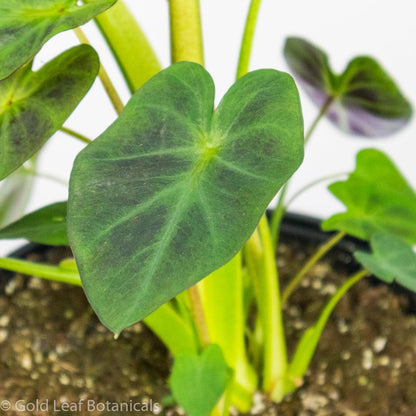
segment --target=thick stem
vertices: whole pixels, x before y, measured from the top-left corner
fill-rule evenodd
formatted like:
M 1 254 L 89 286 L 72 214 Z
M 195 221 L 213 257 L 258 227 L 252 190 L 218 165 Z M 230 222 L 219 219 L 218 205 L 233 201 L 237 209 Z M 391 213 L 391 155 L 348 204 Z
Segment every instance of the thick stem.
M 307 330 L 305 332 L 298 344 L 288 371 L 288 377 L 286 385 L 285 393 L 289 393 L 292 392 L 303 383 L 303 378 L 307 370 L 319 342 L 323 330 L 332 312 L 340 300 L 353 285 L 366 276 L 370 274 L 367 270 L 360 270 L 348 279 L 336 292 L 330 299 L 324 308 L 315 325 Z
M 120 114 L 124 107 L 124 106 L 116 90 L 102 64 L 101 63 L 98 75 L 111 102 L 117 114 Z M 74 28 L 74 31 L 81 43 L 86 44 L 90 44 L 88 39 L 80 27 Z
M 256 231 L 252 236 L 246 245 L 245 249 L 246 255 L 246 263 L 252 278 L 256 296 L 263 341 L 263 389 L 274 401 L 279 401 L 283 398 L 286 375 L 287 363 L 285 339 L 283 326 L 282 311 L 280 300 L 277 271 L 275 263 L 275 255 L 271 240 L 267 219 L 263 216 Z
M 265 344 L 264 355 L 264 378 L 263 383 L 265 391 L 271 394 L 272 400 L 279 401 L 283 398 L 283 384 L 286 376 L 287 358 L 282 313 L 282 307 L 280 302 L 279 283 L 275 259 L 275 253 L 271 238 L 267 220 L 264 215 L 259 224 L 259 229 L 263 247 L 264 264 L 262 288 L 263 290 L 261 302 L 265 304 L 265 321 L 266 327 L 264 333 Z
M 293 278 L 285 289 L 282 296 L 282 304 L 285 304 L 287 300 L 291 295 L 296 288 L 300 283 L 308 271 L 325 255 L 345 236 L 345 232 L 339 232 L 336 234 L 325 243 L 319 247 L 319 248 L 308 260 L 305 264 Z
M 248 73 L 254 35 L 258 14 L 260 8 L 261 0 L 252 0 L 250 4 L 249 10 L 247 16 L 240 52 L 238 65 L 237 72 L 237 79 Z
M 196 326 L 201 344 L 203 347 L 209 345 L 210 339 L 204 311 L 200 294 L 198 286 L 194 284 L 188 291 L 192 313 Z
M 252 403 L 252 396 L 257 386 L 257 380 L 256 375 L 248 360 L 246 351 L 245 338 L 244 292 L 242 270 L 242 256 L 239 252 L 232 260 L 203 279 L 199 285 L 208 329 L 211 342 L 218 345 L 222 348 L 228 367 L 233 370 L 233 376 L 230 385 L 232 401 L 241 412 L 248 412 Z
M 81 134 L 73 130 L 66 127 L 62 126 L 60 130 L 64 133 L 73 137 L 87 144 L 91 143 L 92 141 L 92 140 Z
M 171 49 L 172 63 L 183 61 L 188 61 L 198 63 L 204 65 L 202 33 L 199 0 L 169 0 L 169 4 L 171 36 Z

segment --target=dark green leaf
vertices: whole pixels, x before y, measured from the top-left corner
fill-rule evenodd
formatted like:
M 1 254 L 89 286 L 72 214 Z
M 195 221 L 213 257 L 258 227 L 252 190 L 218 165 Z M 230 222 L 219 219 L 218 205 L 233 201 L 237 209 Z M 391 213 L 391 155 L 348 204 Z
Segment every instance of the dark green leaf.
M 23 68 L 4 80 L 0 81 L 0 180 L 7 176 L 19 167 L 39 150 L 44 143 L 58 130 L 73 111 L 90 88 L 98 72 L 99 66 L 98 57 L 94 49 L 87 45 L 80 45 L 63 53 L 36 72 L 32 72 L 29 66 Z
M 0 239 L 9 239 L 24 238 L 30 241 L 50 245 L 68 245 L 66 226 L 67 202 L 60 202 L 42 208 L 27 215 L 15 222 L 0 230 Z
M 416 193 L 408 184 L 396 167 L 386 155 L 376 149 L 367 149 L 359 152 L 357 156 L 357 162 L 355 171 L 351 173 L 346 181 L 341 181 L 330 185 L 328 190 L 346 206 L 347 211 L 333 216 L 322 223 L 323 230 L 340 230 L 360 238 L 369 240 L 375 232 L 384 230 L 394 234 L 412 244 L 416 244 Z
M 5 78 L 29 61 L 39 50 L 46 41 L 58 33 L 84 24 L 97 15 L 109 8 L 117 0 L 96 0 L 80 6 L 78 0 L 21 0 L 17 1 L 7 0 L 0 0 L 0 79 Z
M 330 102 L 327 112 L 329 119 L 345 132 L 368 137 L 377 137 L 390 135 L 402 128 L 410 119 L 412 112 L 411 106 L 387 72 L 373 59 L 369 57 L 357 57 L 350 62 L 344 72 L 340 75 L 333 73 L 329 64 L 327 55 L 320 49 L 305 40 L 298 38 L 287 38 L 284 53 L 289 66 L 312 99 L 320 108 Z
M 240 79 L 227 93 L 214 113 L 214 86 L 210 75 L 199 65 L 185 62 L 174 65 L 158 74 L 136 92 L 117 121 L 77 156 L 71 176 L 69 206 L 69 237 L 89 300 L 103 323 L 116 332 L 140 320 L 164 303 L 230 260 L 249 238 L 270 201 L 301 163 L 303 155 L 303 125 L 298 93 L 292 78 L 287 74 L 272 70 L 255 71 Z
M 200 355 L 190 352 L 179 354 L 175 358 L 170 381 L 173 396 L 179 404 L 189 416 L 208 416 L 215 406 L 221 397 L 226 387 L 228 375 L 227 365 L 220 347 L 214 344 L 210 344 Z
M 413 291 L 416 291 L 416 254 L 410 246 L 402 240 L 389 233 L 378 233 L 371 237 L 371 243 L 372 253 L 357 252 L 353 255 L 363 266 L 377 277 L 391 284 L 394 280 L 399 284 Z

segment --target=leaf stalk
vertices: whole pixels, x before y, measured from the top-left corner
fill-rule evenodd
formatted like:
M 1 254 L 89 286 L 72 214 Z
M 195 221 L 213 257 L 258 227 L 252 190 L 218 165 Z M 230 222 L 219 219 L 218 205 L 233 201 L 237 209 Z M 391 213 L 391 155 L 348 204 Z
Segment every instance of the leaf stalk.
M 289 367 L 287 381 L 285 390 L 285 394 L 291 393 L 303 383 L 303 379 L 315 352 L 324 328 L 332 312 L 340 300 L 351 287 L 364 277 L 370 275 L 369 271 L 362 269 L 348 278 L 348 279 L 336 292 L 330 299 L 322 311 L 315 325 L 307 329 L 299 342 Z
M 298 286 L 301 282 L 304 277 L 318 261 L 328 253 L 346 234 L 343 232 L 338 232 L 325 243 L 319 247 L 319 248 L 308 260 L 305 264 L 293 278 L 285 289 L 282 296 L 282 304 L 284 305 L 293 292 Z
M 111 102 L 117 114 L 120 114 L 124 107 L 121 99 L 108 74 L 100 62 L 100 67 L 98 75 Z M 80 27 L 78 27 L 73 29 L 80 42 L 81 43 L 90 45 L 89 41 L 85 34 Z
M 254 36 L 258 15 L 261 3 L 261 0 L 252 0 L 248 11 L 240 52 L 239 58 L 236 78 L 238 79 L 244 75 L 249 71 L 249 66 Z

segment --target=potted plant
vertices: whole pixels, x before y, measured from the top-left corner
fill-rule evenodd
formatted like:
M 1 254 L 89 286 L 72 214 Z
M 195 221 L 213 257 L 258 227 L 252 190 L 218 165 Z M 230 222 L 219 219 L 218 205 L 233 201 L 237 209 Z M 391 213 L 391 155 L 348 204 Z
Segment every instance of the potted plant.
M 248 13 L 237 73 L 237 80 L 214 109 L 214 82 L 203 66 L 203 52 L 198 1 L 192 0 L 173 0 L 169 2 L 173 64 L 162 71 L 144 34 L 121 0 L 89 0 L 84 2 L 47 0 L 35 3 L 28 1 L 1 5 L 0 36 L 1 180 L 19 183 L 19 169 L 39 151 L 48 138 L 60 129 L 87 144 L 75 160 L 69 187 L 69 200 L 42 208 L 2 228 L 0 238 L 25 238 L 34 242 L 51 245 L 69 245 L 75 256 L 52 266 L 28 260 L 1 258 L 0 268 L 82 287 L 101 322 L 118 337 L 122 330 L 143 320 L 165 345 L 174 358 L 170 382 L 173 399 L 191 416 L 228 415 L 231 406 L 248 413 L 257 391 L 277 404 L 301 386 L 329 317 L 342 296 L 361 279 L 372 274 L 382 280 L 416 290 L 416 256 L 411 247 L 416 241 L 416 194 L 387 155 L 373 148 L 358 152 L 356 169 L 329 189 L 348 209 L 322 222 L 323 229 L 338 232 L 320 246 L 280 294 L 275 254 L 282 217 L 288 205 L 285 195 L 288 181 L 302 163 L 304 148 L 320 119 L 326 116 L 347 133 L 373 137 L 388 135 L 401 129 L 411 117 L 412 108 L 390 76 L 372 57 L 355 57 L 340 76 L 331 71 L 326 53 L 301 38 L 287 38 L 284 54 L 296 80 L 304 86 L 320 109 L 317 118 L 305 135 L 298 90 L 291 75 L 270 68 L 248 72 L 254 29 L 260 2 L 253 0 Z M 347 234 L 369 242 L 372 252 L 359 251 L 353 254 L 362 267 L 338 287 L 288 356 L 283 319 L 283 305 L 311 268 Z M 118 115 L 117 120 L 97 138 L 92 141 L 62 125 L 86 93 L 98 74 Z M 94 18 L 116 59 L 133 96 L 125 107 L 96 53 L 79 26 Z M 74 28 L 82 44 L 64 52 L 35 72 L 30 68 L 33 58 L 46 41 L 59 32 Z M 265 214 L 268 204 L 280 190 L 278 206 L 269 220 Z M 74 403 L 65 410 L 81 412 L 85 403 Z

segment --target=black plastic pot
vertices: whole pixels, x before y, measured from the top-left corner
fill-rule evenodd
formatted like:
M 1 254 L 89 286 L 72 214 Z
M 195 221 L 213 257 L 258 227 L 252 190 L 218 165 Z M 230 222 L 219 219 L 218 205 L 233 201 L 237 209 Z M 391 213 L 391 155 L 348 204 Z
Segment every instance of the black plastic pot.
M 319 244 L 329 239 L 332 233 L 323 232 L 320 227 L 320 219 L 294 214 L 286 215 L 282 224 L 280 238 L 282 242 L 289 242 L 298 241 L 301 251 L 304 245 L 308 246 Z M 360 266 L 354 261 L 353 252 L 357 250 L 368 250 L 368 245 L 363 241 L 353 238 L 347 236 L 338 243 L 331 253 L 331 264 L 336 261 L 336 267 L 344 268 L 347 272 L 346 274 L 351 274 Z M 28 244 L 23 247 L 12 254 L 13 257 L 26 257 L 31 254 L 37 254 L 42 255 L 47 246 L 36 244 Z M 408 305 L 408 312 L 416 313 L 416 299 L 414 294 L 394 285 L 388 287 L 395 291 L 407 296 L 409 300 Z M 12 277 L 13 273 L 6 272 L 1 270 L 0 277 L 0 293 L 4 288 L 8 281 L 8 276 Z M 374 279 L 374 285 L 383 284 Z M 154 353 L 154 344 L 152 344 L 152 353 Z M 78 296 L 81 292 L 76 293 Z M 27 279 L 24 281 L 31 281 Z
M 296 239 L 300 243 L 315 243 L 319 244 L 328 240 L 334 233 L 330 233 L 322 230 L 320 226 L 321 220 L 317 218 L 293 213 L 287 213 L 284 217 L 281 225 L 280 238 L 283 241 Z M 345 267 L 347 271 L 351 273 L 357 270 L 359 266 L 353 257 L 353 253 L 358 250 L 369 251 L 369 245 L 364 241 L 347 235 L 340 241 L 337 244 L 334 248 L 337 254 L 337 261 L 341 267 Z M 25 258 L 28 254 L 35 253 L 42 253 L 47 246 L 30 242 L 12 253 L 9 257 L 20 258 Z M 400 286 L 393 284 L 391 287 L 394 292 L 401 294 L 406 294 L 409 298 L 409 313 L 416 313 L 416 295 Z M 0 277 L 0 291 L 4 290 L 5 285 L 7 284 L 7 276 L 12 276 L 12 272 L 4 271 L 2 276 L 6 276 L 6 279 Z M 372 279 L 373 284 L 384 284 L 378 280 Z M 272 211 L 267 211 L 269 217 Z

